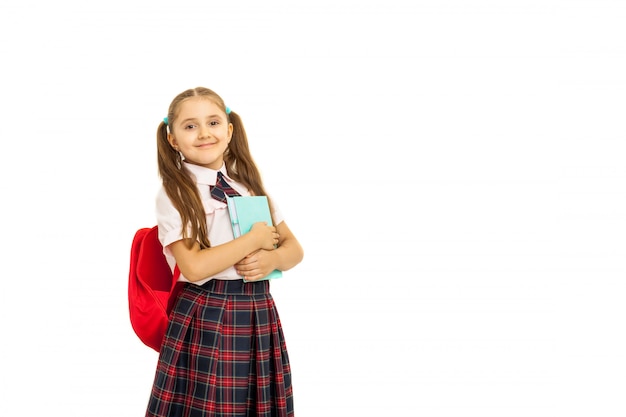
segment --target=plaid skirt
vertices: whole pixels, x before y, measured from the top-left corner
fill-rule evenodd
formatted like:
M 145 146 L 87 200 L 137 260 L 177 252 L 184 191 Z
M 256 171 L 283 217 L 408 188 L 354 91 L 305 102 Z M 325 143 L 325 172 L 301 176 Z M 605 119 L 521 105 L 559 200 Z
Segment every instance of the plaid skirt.
M 242 280 L 229 281 L 211 280 L 201 287 L 188 283 L 181 292 L 171 314 L 168 328 L 160 351 L 155 378 L 146 413 L 146 417 L 227 417 L 242 416 L 289 417 L 294 416 L 290 366 L 283 333 L 276 307 L 269 291 L 269 280 L 245 284 Z

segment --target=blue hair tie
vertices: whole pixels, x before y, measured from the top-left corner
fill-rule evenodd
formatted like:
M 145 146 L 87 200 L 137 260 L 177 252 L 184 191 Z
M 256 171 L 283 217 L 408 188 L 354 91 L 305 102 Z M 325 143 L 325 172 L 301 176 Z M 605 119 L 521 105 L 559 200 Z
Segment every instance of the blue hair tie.
M 225 111 L 228 116 L 231 112 L 231 109 L 228 107 L 226 107 Z
M 163 118 L 163 121 L 165 125 L 168 125 L 168 117 L 164 117 L 166 118 Z

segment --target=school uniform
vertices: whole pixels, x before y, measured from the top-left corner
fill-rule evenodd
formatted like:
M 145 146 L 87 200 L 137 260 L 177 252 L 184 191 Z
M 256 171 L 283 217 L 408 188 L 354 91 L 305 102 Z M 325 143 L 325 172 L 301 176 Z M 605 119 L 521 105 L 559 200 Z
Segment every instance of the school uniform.
M 245 283 L 232 266 L 211 277 L 191 284 L 181 273 L 179 281 L 186 282 L 170 314 L 168 328 L 160 350 L 155 378 L 146 413 L 147 417 L 183 416 L 188 417 L 228 417 L 240 416 L 293 417 L 293 399 L 290 364 L 279 316 L 271 294 L 269 280 Z M 217 171 L 184 162 L 184 166 L 195 179 L 206 212 L 209 242 L 214 246 L 230 241 L 233 237 L 227 205 L 210 197 L 210 187 L 216 183 Z M 162 188 L 157 195 L 157 220 L 160 240 L 169 265 L 173 269 L 176 263 L 167 245 L 183 238 L 181 217 Z M 245 187 L 231 179 L 223 166 L 220 170 L 231 187 L 243 196 L 251 195 Z M 276 225 L 283 221 L 283 215 L 272 200 L 272 214 Z

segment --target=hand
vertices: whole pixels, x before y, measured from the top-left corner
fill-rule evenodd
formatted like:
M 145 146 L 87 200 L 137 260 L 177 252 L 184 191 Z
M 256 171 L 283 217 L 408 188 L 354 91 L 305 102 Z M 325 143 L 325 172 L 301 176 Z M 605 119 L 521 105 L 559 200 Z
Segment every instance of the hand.
M 259 250 L 252 253 L 236 264 L 234 266 L 238 274 L 244 276 L 247 281 L 256 281 L 266 276 L 275 269 L 275 267 L 272 261 L 272 256 L 271 251 L 263 250 Z
M 251 227 L 250 233 L 258 239 L 259 248 L 267 250 L 273 250 L 278 243 L 280 237 L 274 226 L 270 226 L 265 222 L 257 222 Z

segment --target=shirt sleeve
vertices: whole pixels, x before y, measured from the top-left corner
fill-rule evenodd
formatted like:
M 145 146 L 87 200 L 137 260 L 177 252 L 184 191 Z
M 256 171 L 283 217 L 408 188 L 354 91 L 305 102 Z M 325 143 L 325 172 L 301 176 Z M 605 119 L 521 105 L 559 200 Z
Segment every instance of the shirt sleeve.
M 159 231 L 159 239 L 167 256 L 169 254 L 169 250 L 168 246 L 172 243 L 182 239 L 182 222 L 180 214 L 171 201 L 169 197 L 162 187 L 157 194 L 156 201 L 156 211 L 157 223 Z
M 268 196 L 270 203 L 270 207 L 272 214 L 272 216 L 276 226 L 283 222 L 285 220 L 283 214 L 278 205 L 274 199 L 271 195 L 268 195 Z

